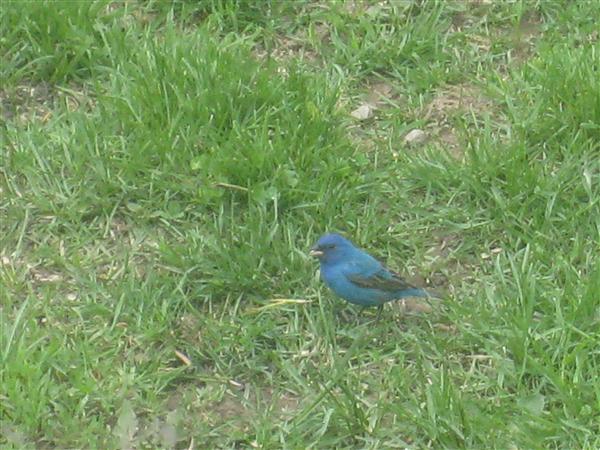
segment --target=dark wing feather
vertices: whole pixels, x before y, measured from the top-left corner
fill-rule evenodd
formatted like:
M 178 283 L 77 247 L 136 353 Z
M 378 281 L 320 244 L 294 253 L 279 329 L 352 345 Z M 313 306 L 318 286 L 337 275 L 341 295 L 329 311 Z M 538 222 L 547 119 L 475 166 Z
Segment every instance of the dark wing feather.
M 356 274 L 347 275 L 348 279 L 359 287 L 366 288 L 377 289 L 385 291 L 394 292 L 414 288 L 415 287 L 404 280 L 399 274 L 384 267 L 377 272 L 369 276 L 364 276 Z

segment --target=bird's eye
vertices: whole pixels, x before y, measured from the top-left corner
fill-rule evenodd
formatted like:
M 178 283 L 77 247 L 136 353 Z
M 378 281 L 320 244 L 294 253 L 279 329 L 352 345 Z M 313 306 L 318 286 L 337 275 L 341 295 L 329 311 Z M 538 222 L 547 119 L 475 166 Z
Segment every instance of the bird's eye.
M 330 249 L 331 249 L 335 248 L 335 244 L 329 244 L 325 246 L 325 248 Z

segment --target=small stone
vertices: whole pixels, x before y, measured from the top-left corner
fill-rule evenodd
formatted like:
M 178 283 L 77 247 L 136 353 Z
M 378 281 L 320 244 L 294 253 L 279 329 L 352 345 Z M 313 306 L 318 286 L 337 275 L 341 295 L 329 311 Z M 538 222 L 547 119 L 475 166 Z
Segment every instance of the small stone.
M 356 119 L 361 120 L 365 120 L 371 118 L 373 115 L 374 107 L 368 103 L 364 103 L 356 109 L 349 114 Z
M 427 137 L 427 134 L 423 131 L 419 129 L 413 129 L 405 136 L 404 141 L 405 143 L 409 145 L 413 145 L 420 144 L 426 141 Z

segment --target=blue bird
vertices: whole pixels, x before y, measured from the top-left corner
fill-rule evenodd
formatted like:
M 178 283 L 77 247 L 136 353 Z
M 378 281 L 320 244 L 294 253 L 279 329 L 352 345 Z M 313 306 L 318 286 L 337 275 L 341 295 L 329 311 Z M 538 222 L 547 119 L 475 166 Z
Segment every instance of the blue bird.
M 327 285 L 335 294 L 351 303 L 365 307 L 372 306 L 381 306 L 386 302 L 407 297 L 434 297 L 433 295 L 421 288 L 412 285 L 407 282 L 398 274 L 390 270 L 370 255 L 356 247 L 349 240 L 338 234 L 328 234 L 321 237 L 311 249 L 309 255 L 319 259 L 321 276 Z

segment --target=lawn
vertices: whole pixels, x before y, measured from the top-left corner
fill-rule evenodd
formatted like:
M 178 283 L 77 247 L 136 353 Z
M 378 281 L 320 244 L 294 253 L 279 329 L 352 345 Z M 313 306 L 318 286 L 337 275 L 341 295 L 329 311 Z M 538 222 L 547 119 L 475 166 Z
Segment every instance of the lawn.
M 1 330 L 0 446 L 4 449 L 394 449 L 596 449 L 600 447 L 600 58 L 599 1 L 278 1 L 222 0 L 179 2 L 133 0 L 125 2 L 3 2 L 1 9 L 0 292 Z M 416 282 L 445 293 L 443 301 L 428 308 L 411 302 L 387 304 L 381 319 L 333 296 L 318 278 L 318 264 L 307 252 L 321 234 L 339 231 Z

